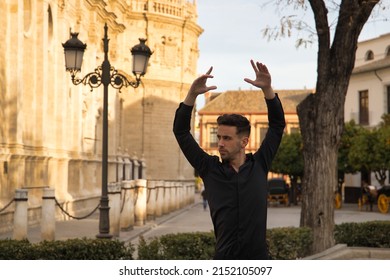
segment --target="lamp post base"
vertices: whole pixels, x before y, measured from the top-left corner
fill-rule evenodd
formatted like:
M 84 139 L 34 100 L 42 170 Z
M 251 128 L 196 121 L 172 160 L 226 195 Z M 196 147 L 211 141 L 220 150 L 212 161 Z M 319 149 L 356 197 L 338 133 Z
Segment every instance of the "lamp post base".
M 110 233 L 109 211 L 110 207 L 108 205 L 108 198 L 104 195 L 101 199 L 101 205 L 99 209 L 100 211 L 99 228 L 99 232 L 96 236 L 97 238 L 106 239 L 110 239 L 114 236 Z
M 96 238 L 101 239 L 112 239 L 113 235 L 110 234 L 100 233 L 96 235 Z

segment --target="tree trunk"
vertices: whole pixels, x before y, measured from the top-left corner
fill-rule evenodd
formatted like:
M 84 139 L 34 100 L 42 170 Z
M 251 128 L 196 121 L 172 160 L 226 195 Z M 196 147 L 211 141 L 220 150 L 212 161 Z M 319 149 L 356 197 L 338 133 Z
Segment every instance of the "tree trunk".
M 317 253 L 329 248 L 334 244 L 333 234 L 334 224 L 334 193 L 337 188 L 337 165 L 338 149 L 344 122 L 344 105 L 350 77 L 354 66 L 358 37 L 372 10 L 380 0 L 363 1 L 349 0 L 342 0 L 339 6 L 339 14 L 333 42 L 331 40 L 328 19 L 328 9 L 325 3 L 332 1 L 314 0 L 308 0 L 313 11 L 318 39 L 318 60 L 316 93 L 307 97 L 297 108 L 302 136 L 304 163 L 304 173 L 302 185 L 303 191 L 302 195 L 301 226 L 312 227 L 314 238 L 312 253 Z
M 387 178 L 386 174 L 387 170 L 378 170 L 380 171 L 375 171 L 374 174 L 376 179 L 382 187 L 383 186 L 385 185 L 386 178 Z
M 290 175 L 290 180 L 291 184 L 290 189 L 290 203 L 295 204 L 293 205 L 298 205 L 297 198 L 298 186 L 297 188 L 298 182 L 297 184 L 298 178 L 298 176 L 292 175 L 291 177 Z
M 318 253 L 334 245 L 333 231 L 334 227 L 334 194 L 337 189 L 338 178 L 337 161 L 339 144 L 344 121 L 343 98 L 334 103 L 334 99 L 337 94 L 313 94 L 307 97 L 298 107 L 298 114 L 300 122 L 303 144 L 303 153 L 305 165 L 302 186 L 302 205 L 300 225 L 303 227 L 310 227 L 313 231 L 313 241 L 312 253 Z

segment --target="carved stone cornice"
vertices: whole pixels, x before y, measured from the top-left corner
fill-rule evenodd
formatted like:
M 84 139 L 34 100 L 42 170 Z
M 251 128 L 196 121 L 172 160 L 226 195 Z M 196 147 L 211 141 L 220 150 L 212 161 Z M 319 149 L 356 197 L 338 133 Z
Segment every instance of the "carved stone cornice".
M 86 0 L 86 4 L 90 5 L 91 10 L 95 11 L 99 16 L 109 27 L 111 32 L 115 33 L 114 34 L 123 32 L 125 29 L 125 25 L 122 24 L 117 22 L 117 17 L 115 13 L 111 12 L 106 9 L 107 5 L 104 0 Z
M 118 8 L 121 13 L 126 14 L 130 9 L 131 11 L 131 5 L 127 3 L 129 1 L 125 0 L 117 0 L 112 4 L 117 8 Z

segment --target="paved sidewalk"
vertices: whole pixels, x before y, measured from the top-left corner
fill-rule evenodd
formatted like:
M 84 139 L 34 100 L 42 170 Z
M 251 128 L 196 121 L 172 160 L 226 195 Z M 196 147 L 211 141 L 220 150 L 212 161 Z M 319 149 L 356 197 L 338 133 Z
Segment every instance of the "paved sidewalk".
M 185 232 L 207 232 L 212 230 L 212 225 L 209 211 L 204 211 L 202 205 L 200 198 L 195 203 L 184 208 L 157 218 L 153 221 L 149 221 L 143 226 L 135 226 L 131 231 L 121 231 L 118 240 L 126 242 L 137 242 L 138 237 L 142 235 L 146 238 L 172 233 Z M 96 214 L 87 219 L 79 220 L 60 221 L 56 223 L 56 231 L 55 240 L 61 240 L 86 237 L 89 238 L 95 238 L 99 231 L 98 212 Z M 280 206 L 272 206 L 268 208 L 268 221 L 267 228 L 284 227 L 298 227 L 300 219 L 300 206 L 294 206 L 288 207 Z M 359 211 L 356 204 L 345 204 L 341 209 L 335 210 L 335 221 L 337 225 L 344 222 L 360 222 L 376 220 L 390 220 L 390 213 L 386 214 L 381 214 L 375 208 L 373 212 Z M 40 226 L 35 226 L 28 229 L 28 239 L 32 242 L 41 242 Z M 0 234 L 0 239 L 12 238 L 12 232 Z
M 55 240 L 62 240 L 78 238 L 96 238 L 96 236 L 99 232 L 99 211 L 88 218 L 80 220 L 57 221 L 56 225 Z M 147 232 L 161 224 L 165 223 L 174 218 L 191 210 L 191 208 L 196 207 L 198 203 L 196 203 L 176 211 L 159 217 L 152 221 L 148 221 L 142 226 L 134 226 L 133 229 L 126 231 L 121 231 L 120 235 L 117 239 L 121 241 L 128 242 Z M 29 227 L 27 237 L 30 242 L 34 243 L 42 241 L 41 237 L 40 226 L 38 225 Z M 0 239 L 12 238 L 13 232 L 11 231 L 4 233 L 0 233 Z

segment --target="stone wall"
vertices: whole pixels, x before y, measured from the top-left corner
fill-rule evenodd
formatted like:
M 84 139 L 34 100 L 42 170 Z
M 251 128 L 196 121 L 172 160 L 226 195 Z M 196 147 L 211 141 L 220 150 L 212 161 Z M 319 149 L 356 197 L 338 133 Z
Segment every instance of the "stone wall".
M 196 1 L 172 0 L 149 1 L 141 0 L 22 0 L 18 1 L 4 0 L 0 4 L 3 15 L 0 20 L 0 79 L 0 168 L 0 210 L 12 199 L 15 190 L 23 187 L 36 188 L 43 186 L 52 186 L 61 200 L 74 202 L 88 198 L 93 199 L 100 194 L 101 184 L 102 116 L 102 88 L 92 90 L 87 86 L 76 86 L 71 83 L 70 75 L 65 70 L 63 44 L 68 38 L 70 31 L 79 33 L 79 39 L 88 44 L 79 78 L 94 70 L 103 60 L 102 38 L 104 34 L 103 26 L 107 22 L 109 42 L 109 58 L 112 65 L 127 77 L 132 78 L 132 61 L 130 50 L 138 42 L 138 38 L 146 38 L 148 45 L 154 52 L 150 60 L 148 71 L 139 89 L 126 88 L 119 92 L 113 88 L 109 88 L 109 159 L 108 182 L 118 181 L 117 158 L 137 157 L 143 159 L 148 171 L 145 175 L 147 179 L 193 179 L 193 171 L 180 152 L 172 132 L 173 117 L 177 106 L 184 97 L 192 81 L 197 75 L 198 39 L 203 30 L 197 24 Z M 33 193 L 28 206 L 34 208 L 40 196 Z M 3 212 L 0 219 L 8 214 Z

